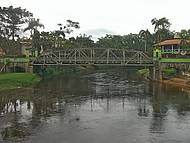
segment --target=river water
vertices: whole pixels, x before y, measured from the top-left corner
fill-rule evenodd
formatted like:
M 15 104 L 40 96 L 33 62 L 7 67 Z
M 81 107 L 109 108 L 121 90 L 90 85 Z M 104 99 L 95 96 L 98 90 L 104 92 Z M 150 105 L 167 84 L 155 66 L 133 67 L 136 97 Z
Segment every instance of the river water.
M 190 143 L 190 95 L 184 89 L 166 85 L 162 85 L 157 83 L 146 82 L 138 78 L 133 71 L 131 72 L 125 69 L 115 70 L 114 69 L 107 72 L 102 70 L 76 77 L 57 77 L 43 81 L 33 89 L 22 89 L 11 91 L 5 91 L 0 93 L 0 142 L 46 143 Z

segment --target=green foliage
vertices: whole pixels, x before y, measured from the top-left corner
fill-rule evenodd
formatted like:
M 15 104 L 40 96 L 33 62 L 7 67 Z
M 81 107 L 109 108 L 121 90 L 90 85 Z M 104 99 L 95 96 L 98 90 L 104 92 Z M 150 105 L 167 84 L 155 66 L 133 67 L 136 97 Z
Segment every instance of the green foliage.
M 149 32 L 148 28 L 147 30 L 142 30 L 139 32 L 139 36 L 144 42 L 145 47 L 144 45 L 144 50 L 146 53 L 147 49 L 148 51 L 151 49 L 153 42 L 153 35 Z
M 149 75 L 149 69 L 145 69 L 147 68 L 139 70 L 138 69 L 138 74 L 142 75 L 144 77 L 148 77 Z
M 148 48 L 148 51 L 151 51 L 153 43 L 152 38 L 152 36 L 150 32 L 149 34 L 147 30 L 146 36 L 142 34 L 142 32 L 139 33 L 141 34 L 131 34 L 133 33 L 126 35 L 122 36 L 118 35 L 106 35 L 105 37 L 99 38 L 99 39 L 96 44 L 97 44 L 98 47 L 105 48 L 127 48 L 135 50 L 143 50 L 147 51 Z M 146 40 L 146 45 L 145 42 L 145 38 Z
M 154 28 L 154 30 L 155 32 L 160 30 L 161 29 L 169 29 L 171 25 L 171 24 L 167 18 L 165 17 L 158 19 L 155 18 L 151 20 L 152 25 L 156 26 Z
M 20 41 L 13 41 L 8 39 L 2 38 L 0 38 L 0 48 L 4 48 L 2 49 L 4 50 L 6 55 L 18 55 L 16 54 L 20 53 L 20 49 L 21 45 L 19 42 Z
M 171 24 L 167 18 L 163 17 L 164 18 L 157 19 L 155 18 L 151 20 L 152 25 L 154 25 L 154 29 L 155 33 L 154 35 L 154 39 L 156 43 L 164 40 L 173 38 L 174 34 L 172 32 L 171 33 L 169 29 L 171 25 Z
M 1 31 L 0 35 L 4 37 L 9 39 L 11 36 L 14 41 L 16 35 L 17 37 L 18 35 L 15 34 L 18 33 L 16 32 L 20 30 L 20 26 L 26 23 L 29 19 L 29 18 L 33 16 L 33 14 L 25 9 L 23 9 L 20 7 L 15 8 L 12 6 L 8 6 L 10 7 L 0 7 L 0 24 L 1 28 L 0 33 Z
M 188 30 L 183 29 L 179 32 L 176 32 L 176 37 L 183 39 L 184 41 L 189 40 L 190 40 L 190 29 Z
M 165 76 L 171 76 L 176 75 L 177 72 L 175 68 L 166 68 L 161 71 L 163 72 Z
M 103 48 L 126 48 L 127 46 L 127 45 L 124 40 L 124 37 L 119 35 L 106 35 L 105 37 L 99 38 L 97 42 L 97 46 Z
M 40 50 L 41 50 L 41 43 L 40 43 L 40 32 L 39 31 L 34 29 L 34 34 L 32 35 L 32 48 L 38 51 L 38 54 L 40 53 Z M 33 56 L 35 53 L 33 53 Z M 35 52 L 35 51 L 34 51 Z
M 40 20 L 39 19 L 31 18 L 30 18 L 28 22 L 28 26 L 24 29 L 24 33 L 25 32 L 29 30 L 30 30 L 31 36 L 33 35 L 35 29 L 36 30 L 39 28 L 44 28 L 44 25 L 40 23 Z
M 58 38 L 60 36 L 65 37 L 65 34 L 69 34 L 73 32 L 73 29 L 79 29 L 80 27 L 79 22 L 75 22 L 71 20 L 67 20 L 66 23 L 67 21 L 66 25 L 62 26 L 64 25 L 62 23 L 56 24 L 59 26 L 59 30 L 56 30 L 55 33 Z
M 70 48 L 90 48 L 95 47 L 95 43 L 94 42 L 91 38 L 91 36 L 88 36 L 84 34 L 82 35 L 80 35 L 75 38 L 73 37 L 69 38 L 69 40 L 66 40 L 66 42 L 64 44 L 65 47 Z
M 33 85 L 38 82 L 40 81 L 40 79 L 36 74 L 26 73 L 7 73 L 5 74 L 0 74 L 0 90 L 10 89 L 14 89 L 19 87 L 19 88 L 23 87 L 27 87 Z

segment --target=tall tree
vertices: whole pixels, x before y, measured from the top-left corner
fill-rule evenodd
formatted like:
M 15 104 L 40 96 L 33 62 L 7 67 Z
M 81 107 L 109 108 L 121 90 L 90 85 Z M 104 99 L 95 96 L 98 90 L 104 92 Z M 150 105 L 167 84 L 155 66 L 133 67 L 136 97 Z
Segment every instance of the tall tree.
M 170 33 L 169 29 L 171 25 L 171 24 L 167 18 L 163 17 L 164 18 L 157 19 L 155 18 L 151 20 L 152 25 L 154 25 L 154 29 L 156 38 L 156 42 L 161 42 L 159 41 L 164 40 L 168 38 L 169 36 L 170 38 L 171 31 Z
M 155 32 L 161 29 L 169 29 L 171 25 L 171 24 L 167 18 L 163 17 L 164 18 L 157 19 L 155 18 L 151 20 L 152 25 L 154 25 L 154 30 Z
M 21 25 L 25 24 L 29 19 L 29 18 L 33 16 L 33 14 L 25 9 L 23 9 L 20 7 L 15 8 L 12 6 L 8 6 L 10 7 L 0 7 L 0 19 L 1 27 L 2 25 L 5 32 L 6 30 L 6 33 L 5 33 L 9 39 L 9 37 L 12 37 L 12 40 L 15 40 L 15 36 L 16 34 L 20 29 Z
M 148 41 L 151 41 L 152 40 L 152 36 L 148 29 L 146 30 L 141 30 L 139 33 L 139 37 L 143 39 L 142 40 L 145 42 L 145 46 L 143 47 L 145 47 L 144 51 L 146 52 L 147 51 L 147 47 Z
M 34 29 L 34 32 L 32 36 L 32 48 L 36 50 L 37 50 L 39 56 L 41 48 L 40 36 L 40 32 L 38 30 Z M 35 54 L 34 52 L 33 54 Z
M 28 26 L 24 29 L 24 32 L 28 31 L 29 29 L 31 36 L 33 35 L 35 30 L 38 30 L 38 28 L 44 28 L 44 26 L 41 22 L 40 24 L 40 20 L 38 20 L 40 19 L 30 18 L 28 22 Z
M 59 26 L 59 30 L 56 30 L 55 33 L 58 37 L 59 36 L 65 37 L 65 34 L 69 34 L 73 32 L 73 28 L 78 29 L 80 28 L 79 22 L 75 22 L 71 20 L 67 20 L 66 23 L 67 21 L 66 25 L 61 24 L 63 23 L 56 24 Z

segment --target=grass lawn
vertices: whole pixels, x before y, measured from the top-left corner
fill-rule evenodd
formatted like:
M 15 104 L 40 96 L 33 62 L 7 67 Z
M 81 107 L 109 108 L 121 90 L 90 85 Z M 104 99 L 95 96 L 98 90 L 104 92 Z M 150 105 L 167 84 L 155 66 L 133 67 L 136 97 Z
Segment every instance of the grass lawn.
M 39 78 L 36 74 L 28 73 L 4 73 L 0 74 L 0 90 L 13 89 L 24 87 L 28 87 L 31 86 L 40 81 L 40 76 Z

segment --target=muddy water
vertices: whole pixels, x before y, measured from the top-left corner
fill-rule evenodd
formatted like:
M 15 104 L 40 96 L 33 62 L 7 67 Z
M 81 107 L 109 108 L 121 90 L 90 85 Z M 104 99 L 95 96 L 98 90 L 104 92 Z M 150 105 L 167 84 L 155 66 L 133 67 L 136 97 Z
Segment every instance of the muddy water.
M 23 89 L 12 91 L 0 92 L 0 142 L 50 143 L 190 143 L 190 96 L 180 88 L 153 83 L 145 82 L 137 78 L 135 74 L 130 74 L 125 71 L 122 75 L 120 70 L 111 72 L 100 71 L 95 73 L 90 74 L 79 77 L 57 77 L 42 82 L 36 87 L 32 89 Z

